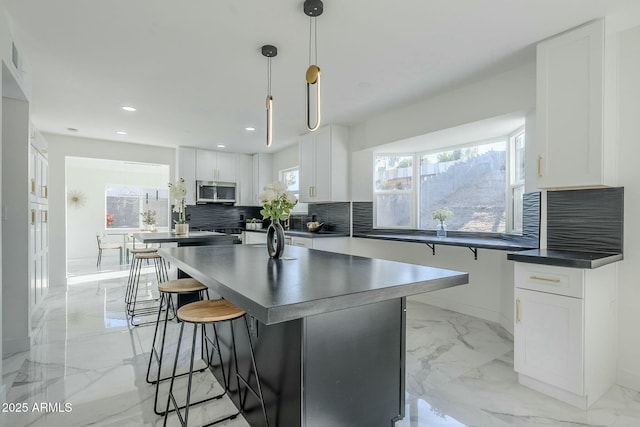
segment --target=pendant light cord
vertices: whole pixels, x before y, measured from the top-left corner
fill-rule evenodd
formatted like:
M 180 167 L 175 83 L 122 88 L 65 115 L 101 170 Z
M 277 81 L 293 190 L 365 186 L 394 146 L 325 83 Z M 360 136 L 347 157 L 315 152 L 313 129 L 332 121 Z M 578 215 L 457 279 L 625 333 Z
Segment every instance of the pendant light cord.
M 309 65 L 317 64 L 317 53 L 318 49 L 317 44 L 317 22 L 315 17 L 310 17 L 309 38 Z M 313 62 L 312 62 L 312 51 L 313 53 Z M 313 49 L 311 48 L 313 44 Z
M 271 96 L 271 57 L 268 57 L 267 76 L 268 81 L 267 84 L 268 92 L 268 96 Z

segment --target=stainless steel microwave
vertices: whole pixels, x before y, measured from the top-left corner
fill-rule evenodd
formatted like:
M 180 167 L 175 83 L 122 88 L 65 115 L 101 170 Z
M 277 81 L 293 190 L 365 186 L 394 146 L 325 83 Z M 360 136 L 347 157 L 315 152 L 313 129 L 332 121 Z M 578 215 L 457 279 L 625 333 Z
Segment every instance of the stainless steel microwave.
M 200 204 L 207 203 L 236 203 L 236 184 L 237 183 L 204 181 L 196 181 L 197 192 L 196 195 L 196 203 Z

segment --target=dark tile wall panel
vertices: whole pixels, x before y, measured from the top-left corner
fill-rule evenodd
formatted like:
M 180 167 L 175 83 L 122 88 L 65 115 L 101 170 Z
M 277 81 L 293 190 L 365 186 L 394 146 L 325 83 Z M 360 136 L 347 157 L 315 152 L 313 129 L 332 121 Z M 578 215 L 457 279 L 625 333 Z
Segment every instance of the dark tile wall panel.
M 341 233 L 350 233 L 350 202 L 338 202 L 334 203 L 314 203 L 308 205 L 308 215 L 295 215 L 291 217 L 290 224 L 290 230 L 307 231 L 306 223 L 312 221 L 318 221 L 324 223 L 322 231 L 329 231 Z
M 243 228 L 246 219 L 255 218 L 262 219 L 259 207 L 236 206 L 220 204 L 205 204 L 199 205 L 187 206 L 187 218 L 191 229 L 239 228 Z M 326 223 L 322 231 L 332 231 L 342 233 L 350 233 L 350 202 L 345 202 L 333 203 L 309 204 L 307 215 L 295 215 L 291 217 L 290 226 L 291 230 L 307 231 L 306 223 L 310 221 L 318 221 Z M 264 225 L 268 226 L 268 221 L 264 221 Z M 173 214 L 175 220 L 178 214 Z
M 558 191 L 551 191 L 547 193 L 547 246 L 551 249 L 584 251 L 589 252 L 623 253 L 624 190 L 623 187 Z
M 259 213 L 260 207 L 255 207 L 235 206 L 219 204 L 204 204 L 200 205 L 187 206 L 186 213 L 188 222 L 191 229 L 236 228 L 244 228 L 245 220 L 249 218 L 263 218 Z M 177 214 L 173 213 L 174 219 L 177 218 Z
M 541 210 L 541 192 L 535 192 L 533 193 L 527 193 L 523 195 L 523 227 L 522 238 L 535 244 L 536 247 L 539 247 L 540 224 Z
M 367 234 L 373 232 L 373 202 L 353 202 L 352 208 L 353 210 L 353 234 Z

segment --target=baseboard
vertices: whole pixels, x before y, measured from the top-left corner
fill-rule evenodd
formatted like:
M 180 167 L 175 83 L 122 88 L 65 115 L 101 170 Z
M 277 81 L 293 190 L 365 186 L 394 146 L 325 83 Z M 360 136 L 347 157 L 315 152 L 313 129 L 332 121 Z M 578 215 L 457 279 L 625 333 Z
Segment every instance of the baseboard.
M 623 369 L 618 369 L 617 376 L 617 384 L 635 391 L 640 392 L 640 372 L 627 370 Z
M 3 340 L 3 358 L 20 352 L 29 351 L 31 347 L 31 339 L 28 335 L 27 337 L 16 339 L 7 339 Z

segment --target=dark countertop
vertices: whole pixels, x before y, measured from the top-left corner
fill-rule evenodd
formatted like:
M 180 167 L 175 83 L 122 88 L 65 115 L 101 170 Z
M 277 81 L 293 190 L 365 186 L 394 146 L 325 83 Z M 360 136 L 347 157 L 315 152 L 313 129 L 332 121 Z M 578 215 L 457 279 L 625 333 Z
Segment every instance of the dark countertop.
M 549 249 L 536 249 L 510 253 L 507 255 L 507 259 L 520 262 L 557 266 L 590 269 L 597 268 L 623 259 L 623 254 L 602 253 L 569 251 Z
M 231 240 L 235 239 L 235 236 L 229 235 L 224 233 L 203 231 L 191 231 L 184 235 L 178 235 L 173 232 L 157 232 L 135 233 L 133 235 L 135 239 L 144 243 L 165 243 L 169 242 L 186 243 L 195 243 L 228 238 Z
M 352 237 L 377 239 L 406 242 L 420 243 L 440 245 L 469 247 L 486 249 L 505 250 L 532 249 L 531 245 L 524 245 L 520 242 L 491 237 L 484 237 L 480 238 L 470 237 L 448 237 L 439 238 L 435 236 L 424 235 L 394 234 L 354 234 Z
M 289 246 L 283 259 L 275 260 L 268 257 L 265 245 L 226 245 L 222 246 L 198 246 L 160 249 L 159 253 L 177 267 L 203 283 L 265 324 L 272 324 L 328 312 L 460 285 L 468 283 L 468 273 L 398 262 L 368 258 Z
M 351 235 L 348 233 L 343 233 L 327 231 L 311 232 L 307 231 L 291 230 L 285 230 L 285 235 L 288 236 L 300 237 L 311 238 L 320 238 L 343 237 L 348 237 Z M 258 230 L 243 230 L 247 232 L 266 233 L 267 231 L 267 226 L 262 229 Z

